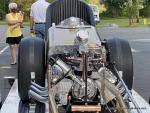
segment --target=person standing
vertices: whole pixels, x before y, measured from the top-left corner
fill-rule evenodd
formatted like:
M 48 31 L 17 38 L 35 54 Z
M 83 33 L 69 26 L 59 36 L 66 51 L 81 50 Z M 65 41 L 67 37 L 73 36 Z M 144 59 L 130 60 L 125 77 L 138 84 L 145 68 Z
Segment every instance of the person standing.
M 46 11 L 48 7 L 50 4 L 44 0 L 37 0 L 36 2 L 32 4 L 30 12 L 30 33 L 34 33 L 35 31 L 36 37 L 38 37 L 44 39 L 45 35 L 45 31 L 46 15 Z
M 6 43 L 10 44 L 9 45 L 12 58 L 13 62 L 12 61 L 11 65 L 15 65 L 17 62 L 16 54 L 17 52 L 17 48 L 21 40 L 22 33 L 20 27 L 20 26 L 22 22 L 22 21 L 21 17 L 19 13 L 17 13 L 17 4 L 15 3 L 10 3 L 9 6 L 10 13 L 6 14 L 6 21 L 8 26 L 7 28 L 6 35 L 7 39 L 6 37 Z

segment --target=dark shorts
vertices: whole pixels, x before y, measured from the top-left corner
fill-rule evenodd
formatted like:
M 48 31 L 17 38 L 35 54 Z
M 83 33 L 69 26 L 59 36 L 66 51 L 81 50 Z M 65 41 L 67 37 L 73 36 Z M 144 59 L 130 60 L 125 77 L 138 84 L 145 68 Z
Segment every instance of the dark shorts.
M 6 43 L 10 44 L 11 45 L 15 44 L 19 44 L 22 38 L 22 35 L 18 37 L 7 37 L 6 39 Z

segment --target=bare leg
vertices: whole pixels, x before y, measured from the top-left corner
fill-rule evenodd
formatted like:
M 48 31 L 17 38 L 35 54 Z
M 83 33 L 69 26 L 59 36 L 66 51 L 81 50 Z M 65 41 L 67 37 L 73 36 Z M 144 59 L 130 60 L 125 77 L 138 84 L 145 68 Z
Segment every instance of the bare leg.
M 17 47 L 14 43 L 14 45 L 8 45 L 10 46 L 10 50 L 13 61 L 12 63 L 16 63 L 16 51 Z
M 16 50 L 19 46 L 19 44 L 16 44 Z

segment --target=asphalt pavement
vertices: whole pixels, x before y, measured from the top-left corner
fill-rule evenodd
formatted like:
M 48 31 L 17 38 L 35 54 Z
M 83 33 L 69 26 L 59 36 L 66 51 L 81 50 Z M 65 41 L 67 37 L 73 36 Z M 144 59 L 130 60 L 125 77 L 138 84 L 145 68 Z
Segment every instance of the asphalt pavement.
M 98 29 L 98 31 L 102 39 L 115 38 L 113 37 L 122 38 L 128 40 L 131 46 L 133 52 L 134 68 L 134 88 L 147 102 L 150 97 L 150 87 L 149 89 L 150 83 L 150 28 L 113 28 L 105 27 L 107 28 Z M 17 77 L 17 66 L 12 66 L 10 65 L 11 61 L 10 52 L 8 46 L 5 42 L 6 38 L 5 34 L 6 28 L 6 26 L 2 25 L 0 25 L 0 79 L 3 80 L 1 79 L 5 76 L 12 76 Z M 25 37 L 29 37 L 29 28 L 25 26 L 26 27 L 22 29 L 24 36 Z M 2 91 L 0 87 L 0 95 Z M 2 82 L 0 80 L 0 86 Z
M 7 43 L 6 45 L 6 26 L 2 25 L 0 25 L 0 103 L 2 99 L 3 100 L 2 98 L 7 96 L 8 91 L 10 88 L 8 81 L 9 80 L 4 79 L 4 77 L 11 78 L 9 77 L 13 77 L 17 78 L 17 65 L 13 65 L 13 66 L 9 64 L 13 61 L 12 60 L 10 54 L 9 47 Z M 29 37 L 29 33 L 28 29 L 29 31 L 28 27 L 26 27 L 22 29 L 23 33 L 25 37 Z M 5 92 L 5 93 L 2 92 L 6 91 Z

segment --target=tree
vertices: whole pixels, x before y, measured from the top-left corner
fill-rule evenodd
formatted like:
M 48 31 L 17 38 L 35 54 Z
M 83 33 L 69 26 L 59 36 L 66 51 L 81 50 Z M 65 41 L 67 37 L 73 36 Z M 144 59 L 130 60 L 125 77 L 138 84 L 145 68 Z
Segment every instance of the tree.
M 141 14 L 142 15 L 146 17 L 150 17 L 150 0 L 144 0 L 143 4 L 144 8 L 143 9 L 142 8 L 140 12 Z
M 136 22 L 140 22 L 139 21 L 139 5 L 137 0 L 128 0 L 128 10 L 129 22 L 129 26 L 132 26 L 135 22 L 134 20 L 136 19 Z
M 98 0 L 83 0 L 88 4 L 94 4 L 98 6 L 100 13 L 107 11 L 106 10 L 105 5 L 104 4 L 100 4 L 100 1 Z
M 9 0 L 0 0 L 0 19 L 4 19 L 5 15 L 8 11 L 8 7 L 7 9 Z
M 0 8 L 1 6 L 0 11 L 0 19 L 2 19 L 4 14 L 4 7 L 3 9 L 2 1 L 0 1 Z
M 118 16 L 122 16 L 123 12 L 123 8 L 125 7 L 125 2 L 126 4 L 127 0 L 105 0 L 105 2 L 107 6 L 107 14 L 110 16 L 114 16 L 112 17 L 116 16 L 114 17 Z
M 135 9 L 136 11 L 136 23 L 139 23 L 139 13 L 140 5 L 138 0 L 135 0 L 135 3 L 134 3 L 136 7 Z

